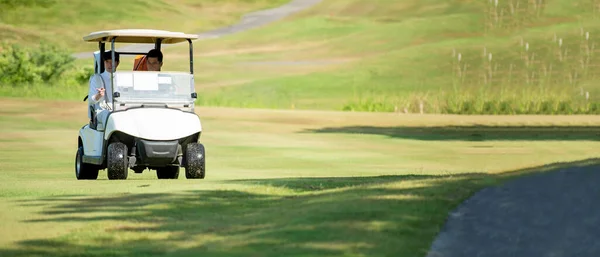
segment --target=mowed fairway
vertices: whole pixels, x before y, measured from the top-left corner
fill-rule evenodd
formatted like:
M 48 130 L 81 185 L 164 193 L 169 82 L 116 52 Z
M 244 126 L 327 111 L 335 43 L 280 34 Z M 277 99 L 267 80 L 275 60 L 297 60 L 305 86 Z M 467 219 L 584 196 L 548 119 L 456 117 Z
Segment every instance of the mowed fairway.
M 600 116 L 455 116 L 309 111 L 286 111 L 197 107 L 197 112 L 203 120 L 204 131 L 201 140 L 207 147 L 207 177 L 203 180 L 186 180 L 181 171 L 179 180 L 157 180 L 155 172 L 131 173 L 126 181 L 108 181 L 104 170 L 97 181 L 77 181 L 73 172 L 78 129 L 87 122 L 85 103 L 1 98 L 0 103 L 0 251 L 0 256 L 349 256 L 424 256 L 450 210 L 477 190 L 508 178 L 536 171 L 559 168 L 562 164 L 539 167 L 548 164 L 562 162 L 595 163 L 599 148 L 598 135 Z

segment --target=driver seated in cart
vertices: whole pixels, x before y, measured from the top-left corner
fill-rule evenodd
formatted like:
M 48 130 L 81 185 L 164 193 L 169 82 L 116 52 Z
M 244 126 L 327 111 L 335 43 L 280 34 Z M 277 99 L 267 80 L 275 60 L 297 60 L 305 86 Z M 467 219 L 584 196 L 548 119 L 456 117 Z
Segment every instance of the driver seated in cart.
M 89 105 L 92 107 L 90 114 L 91 121 L 96 123 L 96 129 L 100 131 L 104 130 L 106 120 L 110 111 L 112 111 L 111 103 L 112 97 L 111 87 L 108 86 L 111 80 L 111 72 L 115 72 L 120 62 L 120 57 L 119 53 L 115 52 L 115 61 L 113 64 L 111 51 L 107 51 L 102 54 L 105 70 L 101 73 L 92 75 L 89 82 L 90 84 L 88 96 Z

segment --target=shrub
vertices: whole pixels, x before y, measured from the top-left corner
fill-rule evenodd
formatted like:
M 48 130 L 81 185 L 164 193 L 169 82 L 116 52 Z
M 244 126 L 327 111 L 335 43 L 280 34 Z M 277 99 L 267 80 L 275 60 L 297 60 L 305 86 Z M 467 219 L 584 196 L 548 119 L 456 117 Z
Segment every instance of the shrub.
M 17 45 L 7 45 L 5 44 L 0 46 L 0 84 L 16 86 L 29 85 L 43 83 L 51 84 L 57 82 L 62 79 L 62 75 L 67 71 L 73 67 L 74 59 L 69 52 L 63 50 L 53 45 L 46 44 L 42 44 L 37 48 L 28 48 Z
M 94 73 L 94 68 L 90 66 L 86 66 L 78 70 L 77 71 L 74 75 L 74 77 L 75 81 L 79 84 L 86 84 L 88 83 L 90 78 Z

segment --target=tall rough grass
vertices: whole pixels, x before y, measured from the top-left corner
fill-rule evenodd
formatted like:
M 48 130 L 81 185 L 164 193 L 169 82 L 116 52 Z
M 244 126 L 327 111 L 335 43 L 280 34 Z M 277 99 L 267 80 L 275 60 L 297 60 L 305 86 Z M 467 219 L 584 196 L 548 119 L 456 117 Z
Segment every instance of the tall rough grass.
M 546 2 L 542 0 L 489 0 L 484 12 L 487 41 L 485 45 L 455 47 L 451 53 L 448 68 L 452 75 L 451 85 L 444 86 L 447 90 L 437 92 L 415 93 L 408 96 L 377 98 L 370 96 L 363 96 L 344 106 L 344 110 L 365 111 L 380 110 L 413 113 L 486 114 L 600 114 L 600 97 L 595 93 L 600 93 L 600 89 L 595 82 L 599 79 L 600 55 L 597 50 L 600 37 L 600 26 L 581 27 L 570 31 L 558 31 L 542 36 L 534 34 L 527 36 L 519 36 L 519 30 L 543 19 Z M 600 0 L 591 0 L 588 4 L 595 17 L 600 9 Z M 504 36 L 513 35 L 513 40 L 508 44 L 498 41 L 497 34 Z
M 559 114 L 563 115 L 574 114 L 600 114 L 600 102 L 589 100 L 589 94 L 579 99 L 557 91 L 550 93 L 543 93 L 533 90 L 521 90 L 505 91 L 502 95 L 473 90 L 466 92 L 462 91 L 458 93 L 453 92 L 435 93 L 417 93 L 406 96 L 386 97 L 366 96 L 344 106 L 343 110 L 348 111 L 415 113 L 473 114 L 496 115 L 537 114 L 552 115 Z
M 503 33 L 518 30 L 538 20 L 542 15 L 546 6 L 546 0 L 486 0 L 488 1 L 484 11 L 485 13 L 485 33 L 491 33 L 498 32 Z
M 588 89 L 582 82 L 595 80 L 594 66 L 599 61 L 596 54 L 597 36 L 600 32 L 594 27 L 591 31 L 582 27 L 577 30 L 564 33 L 556 32 L 550 38 L 536 37 L 520 37 L 509 46 L 499 47 L 492 45 L 478 49 L 466 48 L 452 50 L 452 64 L 454 83 L 453 92 L 447 93 L 439 111 L 444 113 L 475 114 L 595 114 L 599 112 L 597 103 L 592 101 Z M 546 2 L 542 0 L 521 1 L 517 0 L 491 0 L 487 8 L 486 25 L 488 36 L 494 32 L 513 31 L 534 22 L 542 17 Z
M 508 47 L 485 46 L 480 49 L 466 48 L 453 50 L 452 56 L 453 82 L 453 92 L 446 94 L 446 106 L 439 111 L 447 113 L 522 114 L 598 114 L 597 103 L 593 102 L 598 96 L 590 96 L 590 89 L 596 85 L 588 83 L 597 79 L 596 71 L 599 61 L 596 47 L 600 30 L 596 27 L 588 29 L 582 27 L 574 31 L 563 33 L 556 32 L 549 38 L 532 37 L 530 38 L 520 37 Z M 536 10 L 542 8 L 539 1 Z

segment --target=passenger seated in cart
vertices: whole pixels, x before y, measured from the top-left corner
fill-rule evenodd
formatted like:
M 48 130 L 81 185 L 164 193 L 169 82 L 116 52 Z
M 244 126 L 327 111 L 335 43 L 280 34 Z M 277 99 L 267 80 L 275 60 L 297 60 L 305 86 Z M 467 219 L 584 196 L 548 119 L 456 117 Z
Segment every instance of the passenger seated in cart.
M 160 71 L 163 63 L 163 55 L 161 51 L 156 49 L 152 49 L 145 55 L 138 55 L 134 60 L 134 71 Z

